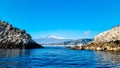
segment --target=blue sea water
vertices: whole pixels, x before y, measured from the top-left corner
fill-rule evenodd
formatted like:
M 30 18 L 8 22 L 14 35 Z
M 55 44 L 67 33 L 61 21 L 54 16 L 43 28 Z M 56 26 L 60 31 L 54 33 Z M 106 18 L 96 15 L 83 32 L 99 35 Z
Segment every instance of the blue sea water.
M 84 50 L 69 50 L 64 47 L 60 46 L 45 46 L 45 48 L 37 49 L 29 49 L 31 50 L 23 49 L 0 49 L 0 68 L 120 68 L 120 52 L 115 52 L 105 51 L 107 52 L 100 51 Z

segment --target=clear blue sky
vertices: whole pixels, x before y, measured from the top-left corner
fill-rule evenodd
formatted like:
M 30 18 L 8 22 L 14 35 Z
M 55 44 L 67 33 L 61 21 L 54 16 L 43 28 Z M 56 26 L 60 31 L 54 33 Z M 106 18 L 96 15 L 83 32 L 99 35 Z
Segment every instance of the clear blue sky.
M 120 24 L 120 0 L 0 0 L 0 18 L 14 25 L 15 26 L 25 30 L 32 35 L 33 38 L 43 37 L 49 35 L 54 35 L 63 37 L 68 38 L 72 38 L 76 39 L 81 38 L 86 38 L 93 37 L 97 34 L 105 30 L 112 28 L 112 27 L 117 25 Z

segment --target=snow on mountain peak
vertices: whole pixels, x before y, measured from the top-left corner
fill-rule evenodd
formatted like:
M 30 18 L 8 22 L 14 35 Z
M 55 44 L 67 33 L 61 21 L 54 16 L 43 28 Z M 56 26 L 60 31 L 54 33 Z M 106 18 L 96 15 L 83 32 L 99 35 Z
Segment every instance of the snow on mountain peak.
M 59 37 L 52 35 L 48 35 L 48 38 L 52 38 L 59 39 L 64 39 L 66 38 Z

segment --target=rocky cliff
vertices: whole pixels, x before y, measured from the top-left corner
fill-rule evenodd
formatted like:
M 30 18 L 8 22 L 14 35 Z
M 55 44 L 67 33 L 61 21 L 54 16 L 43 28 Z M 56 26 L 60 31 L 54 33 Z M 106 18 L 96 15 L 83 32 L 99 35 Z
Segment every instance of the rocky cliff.
M 117 50 L 118 51 L 119 50 L 120 52 L 120 26 L 117 26 L 115 27 L 110 30 L 108 30 L 99 34 L 96 36 L 95 37 L 93 41 L 89 43 L 84 46 L 76 46 L 73 48 L 71 49 L 78 49 L 83 50 L 81 49 L 85 50 L 83 49 L 88 50 L 100 50 L 98 51 L 110 50 L 114 51 Z
M 120 26 L 117 26 L 115 27 L 110 30 L 108 30 L 99 34 L 96 36 L 95 35 L 94 42 L 108 42 L 113 41 L 120 40 Z
M 28 49 L 35 48 L 41 48 L 42 46 L 33 41 L 30 35 L 26 33 L 26 31 L 25 30 L 21 30 L 18 28 L 14 27 L 10 24 L 6 22 L 0 20 L 0 48 L 24 48 Z

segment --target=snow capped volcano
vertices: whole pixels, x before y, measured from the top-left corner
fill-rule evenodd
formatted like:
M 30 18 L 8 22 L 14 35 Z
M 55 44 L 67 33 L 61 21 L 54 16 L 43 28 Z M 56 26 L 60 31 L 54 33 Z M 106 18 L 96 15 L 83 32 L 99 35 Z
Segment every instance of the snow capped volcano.
M 72 39 L 68 39 L 56 36 L 52 35 L 48 35 L 47 37 L 39 38 L 40 39 L 35 39 L 36 42 L 42 44 L 55 43 L 59 43 L 67 41 L 70 41 Z
M 52 35 L 48 35 L 47 38 L 51 38 L 58 39 L 67 39 L 65 38 L 64 38 Z

